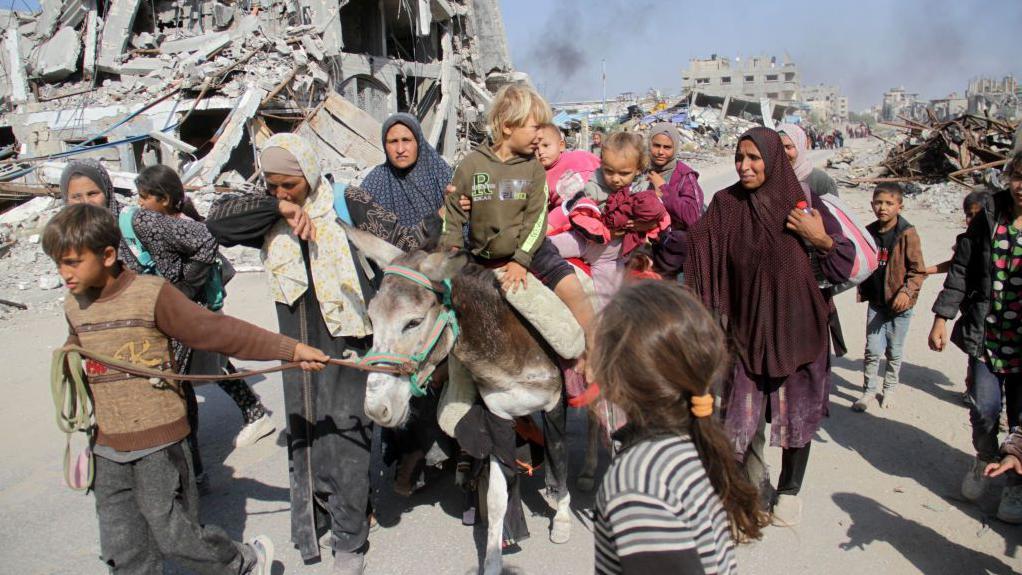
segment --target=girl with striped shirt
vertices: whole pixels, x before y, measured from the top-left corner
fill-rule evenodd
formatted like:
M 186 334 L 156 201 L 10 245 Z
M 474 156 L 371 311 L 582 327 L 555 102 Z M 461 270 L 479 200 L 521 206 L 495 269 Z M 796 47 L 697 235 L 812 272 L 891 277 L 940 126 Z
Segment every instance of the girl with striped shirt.
M 597 574 L 667 573 L 736 574 L 735 541 L 758 539 L 767 519 L 759 508 L 757 491 L 740 473 L 721 425 L 712 419 L 713 403 L 710 386 L 719 381 L 730 366 L 722 332 L 707 310 L 682 287 L 672 282 L 644 282 L 622 289 L 605 309 L 594 333 L 588 370 L 589 381 L 598 381 L 606 398 L 626 412 L 629 423 L 614 436 L 624 446 L 611 463 L 596 498 L 595 561 Z

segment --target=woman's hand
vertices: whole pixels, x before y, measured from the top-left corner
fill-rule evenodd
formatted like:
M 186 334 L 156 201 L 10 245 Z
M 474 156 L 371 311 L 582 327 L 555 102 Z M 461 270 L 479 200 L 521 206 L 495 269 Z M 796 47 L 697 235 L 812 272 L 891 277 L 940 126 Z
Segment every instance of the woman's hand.
M 298 343 L 293 353 L 292 361 L 300 362 L 302 371 L 321 371 L 326 365 L 330 358 L 320 350 L 302 343 Z
M 652 171 L 647 175 L 654 188 L 658 194 L 661 194 L 661 188 L 667 183 L 659 173 Z
M 507 264 L 503 267 L 504 273 L 501 281 L 502 287 L 505 292 L 515 293 L 519 286 L 525 287 L 527 271 L 525 267 L 516 262 L 512 261 Z
M 813 209 L 807 214 L 802 209 L 794 208 L 788 215 L 786 227 L 808 241 L 819 251 L 826 252 L 833 248 L 834 241 L 826 232 L 822 217 L 818 210 Z
M 291 202 L 284 200 L 280 200 L 278 206 L 278 211 L 295 233 L 296 236 L 303 240 L 312 241 L 316 241 L 316 232 L 312 221 L 307 212 L 301 207 Z
M 940 352 L 943 351 L 947 344 L 948 340 L 946 330 L 946 319 L 941 317 L 935 317 L 929 336 L 929 346 L 931 350 Z

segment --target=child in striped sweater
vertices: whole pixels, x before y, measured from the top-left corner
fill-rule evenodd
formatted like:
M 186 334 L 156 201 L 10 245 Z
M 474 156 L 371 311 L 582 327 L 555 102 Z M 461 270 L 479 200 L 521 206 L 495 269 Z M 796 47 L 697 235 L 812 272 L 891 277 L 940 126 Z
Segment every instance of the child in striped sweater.
M 723 336 L 709 312 L 681 286 L 666 282 L 644 282 L 623 288 L 605 308 L 594 332 L 587 377 L 599 383 L 606 398 L 626 412 L 629 423 L 614 435 L 623 446 L 606 473 L 596 499 L 595 534 L 595 567 L 598 574 L 665 573 L 736 574 L 735 540 L 758 539 L 767 519 L 759 508 L 757 491 L 741 474 L 722 428 L 712 417 L 713 400 L 709 387 L 720 379 L 730 364 Z

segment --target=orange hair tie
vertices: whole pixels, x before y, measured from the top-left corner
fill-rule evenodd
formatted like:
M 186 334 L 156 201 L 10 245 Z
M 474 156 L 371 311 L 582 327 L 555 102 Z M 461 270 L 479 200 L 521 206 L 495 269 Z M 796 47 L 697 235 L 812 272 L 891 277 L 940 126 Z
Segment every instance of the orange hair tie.
M 709 417 L 713 412 L 714 397 L 709 394 L 703 394 L 705 395 L 693 396 L 689 399 L 690 405 L 690 410 L 693 415 L 698 418 Z

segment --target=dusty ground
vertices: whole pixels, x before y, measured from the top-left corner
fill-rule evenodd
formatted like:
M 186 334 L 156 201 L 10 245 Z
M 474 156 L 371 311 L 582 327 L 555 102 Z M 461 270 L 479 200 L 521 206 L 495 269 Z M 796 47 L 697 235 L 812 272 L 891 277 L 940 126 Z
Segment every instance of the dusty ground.
M 993 494 L 978 507 L 958 499 L 958 483 L 971 459 L 970 432 L 965 408 L 960 400 L 966 358 L 956 350 L 932 353 L 926 347 L 931 305 L 943 280 L 934 277 L 925 284 L 908 341 L 896 409 L 856 414 L 848 409 L 860 387 L 865 308 L 848 293 L 837 298 L 850 354 L 835 360 L 831 415 L 818 435 L 802 495 L 805 506 L 804 522 L 797 530 L 770 528 L 761 542 L 740 547 L 740 572 L 759 575 L 808 573 L 861 574 L 1008 574 L 1022 571 L 1022 527 L 1005 525 L 993 517 L 997 499 Z M 0 320 L 0 363 L 6 371 L 0 408 L 0 563 L 5 573 L 102 573 L 92 498 L 68 490 L 61 485 L 62 435 L 56 430 L 48 385 L 50 351 L 62 342 L 66 328 L 60 313 L 46 305 Z M 287 457 L 278 433 L 249 448 L 234 451 L 231 442 L 242 421 L 230 400 L 216 387 L 201 388 L 202 404 L 200 439 L 213 490 L 202 499 L 204 521 L 221 525 L 236 539 L 267 532 L 278 546 L 274 573 L 329 573 L 329 562 L 305 566 L 289 544 Z M 426 489 L 405 501 L 392 496 L 386 474 L 376 465 L 377 499 L 382 528 L 370 536 L 369 573 L 473 573 L 484 531 L 460 525 L 460 495 L 450 484 L 450 475 L 438 475 Z M 533 489 L 524 489 L 532 538 L 522 543 L 522 551 L 505 557 L 506 564 L 526 573 L 591 573 L 592 546 L 586 508 L 592 496 L 576 492 L 577 519 L 572 542 L 557 547 L 546 538 L 549 511 Z M 232 283 L 226 311 L 272 329 L 277 326 L 261 274 L 243 274 Z M 903 214 L 919 228 L 927 261 L 937 262 L 947 258 L 961 219 L 916 210 L 910 198 Z M 707 193 L 734 181 L 732 165 L 727 160 L 699 167 Z M 271 376 L 253 385 L 282 427 L 282 400 L 279 379 Z M 842 189 L 842 197 L 866 215 L 869 197 L 865 189 Z M 577 465 L 581 456 L 577 440 L 572 454 Z M 580 436 L 579 417 L 574 418 L 575 438 Z M 827 154 L 818 151 L 814 156 L 821 163 Z

